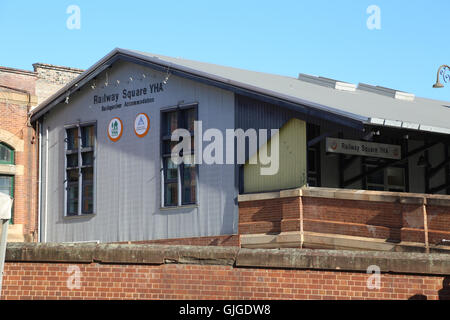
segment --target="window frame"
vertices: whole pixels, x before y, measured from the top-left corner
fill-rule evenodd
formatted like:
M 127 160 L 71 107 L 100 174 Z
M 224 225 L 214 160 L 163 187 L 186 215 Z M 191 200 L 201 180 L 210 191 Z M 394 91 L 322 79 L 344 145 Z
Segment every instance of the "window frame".
M 81 122 L 76 124 L 72 124 L 64 126 L 64 218 L 88 217 L 96 214 L 96 196 L 97 194 L 96 189 L 97 153 L 97 121 L 92 121 L 88 122 Z M 69 181 L 67 172 L 69 168 L 73 168 L 78 170 L 78 179 L 77 183 L 78 187 L 77 197 L 78 201 L 77 206 L 77 214 L 68 214 L 68 191 Z M 92 203 L 93 201 L 92 212 L 84 213 L 82 208 L 83 198 L 83 188 L 84 184 L 82 171 L 86 168 L 92 168 Z M 84 148 L 82 146 L 82 127 L 93 127 L 93 146 Z M 68 130 L 73 129 L 77 128 L 78 147 L 76 152 L 68 149 Z M 77 154 L 77 166 L 73 167 L 68 167 L 67 156 L 72 154 Z M 92 165 L 83 165 L 83 154 L 92 152 Z
M 0 164 L 7 164 L 14 165 L 15 163 L 15 150 L 11 147 L 8 145 L 4 143 L 0 142 L 0 147 L 4 147 L 5 148 L 9 151 L 11 160 L 9 161 L 0 160 Z
M 398 192 L 407 192 L 407 177 L 406 179 L 407 169 L 403 166 L 392 166 L 382 169 L 377 173 L 382 173 L 383 183 L 377 183 L 369 181 L 369 176 L 366 176 L 364 181 L 366 190 L 376 190 L 383 188 L 379 191 Z M 403 185 L 396 185 L 388 183 L 388 169 L 398 169 L 402 170 L 403 180 Z M 366 159 L 363 164 L 364 169 L 367 171 L 371 169 L 375 168 L 379 165 L 375 161 L 371 161 L 371 159 Z
M 14 199 L 15 189 L 15 176 L 13 175 L 4 174 L 0 174 L 0 177 L 3 177 L 10 178 L 10 194 L 9 196 Z M 14 200 L 11 209 L 11 217 L 9 220 L 9 224 L 14 224 L 14 208 L 15 202 Z
M 185 166 L 184 162 L 177 166 L 177 178 L 168 182 L 166 178 L 167 176 L 166 159 L 170 159 L 172 153 L 165 153 L 165 143 L 170 143 L 171 139 L 171 134 L 167 134 L 167 126 L 166 115 L 171 112 L 177 112 L 177 128 L 183 128 L 188 130 L 188 124 L 183 123 L 183 112 L 192 109 L 195 113 L 195 121 L 198 121 L 198 103 L 190 103 L 161 109 L 160 112 L 160 146 L 161 180 L 161 208 L 165 209 L 185 207 L 188 206 L 197 206 L 199 203 L 199 165 L 195 163 L 195 202 L 184 202 L 184 182 Z M 175 183 L 175 179 L 177 184 L 177 205 L 166 205 L 165 193 L 167 184 Z M 193 157 L 196 149 L 192 148 L 191 155 Z M 190 131 L 191 135 L 194 136 L 194 144 L 195 140 L 194 131 Z

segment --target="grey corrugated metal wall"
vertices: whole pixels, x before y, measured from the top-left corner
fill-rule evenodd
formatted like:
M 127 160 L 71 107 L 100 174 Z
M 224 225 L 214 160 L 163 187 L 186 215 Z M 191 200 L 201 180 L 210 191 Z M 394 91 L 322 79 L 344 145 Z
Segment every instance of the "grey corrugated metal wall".
M 49 169 L 47 173 L 43 165 L 43 177 L 48 177 L 47 183 L 43 183 L 42 208 L 48 208 L 47 213 L 42 211 L 43 234 L 47 241 L 84 241 L 99 240 L 104 242 L 141 240 L 220 235 L 237 233 L 238 210 L 236 203 L 237 192 L 235 186 L 233 165 L 199 165 L 199 207 L 185 207 L 173 209 L 161 209 L 160 148 L 160 109 L 182 103 L 198 102 L 198 118 L 203 121 L 203 128 L 217 128 L 224 132 L 228 128 L 234 128 L 234 97 L 233 93 L 174 76 L 170 77 L 162 93 L 154 94 L 155 102 L 150 104 L 127 107 L 112 111 L 99 111 L 100 105 L 93 105 L 93 96 L 117 92 L 121 94 L 123 89 L 138 89 L 164 80 L 166 74 L 130 63 L 118 62 L 108 71 L 108 80 L 105 73 L 97 78 L 95 90 L 87 86 L 69 98 L 69 105 L 57 105 L 43 120 L 43 150 L 42 159 L 46 159 L 47 147 L 45 133 L 48 128 Z M 96 214 L 92 216 L 64 217 L 64 126 L 78 122 L 97 121 L 96 195 Z M 139 112 L 146 112 L 150 118 L 151 129 L 145 138 L 137 138 L 134 132 L 134 119 Z M 114 144 L 106 135 L 108 122 L 115 116 L 121 117 L 125 129 L 122 138 Z M 108 86 L 104 87 L 107 79 Z

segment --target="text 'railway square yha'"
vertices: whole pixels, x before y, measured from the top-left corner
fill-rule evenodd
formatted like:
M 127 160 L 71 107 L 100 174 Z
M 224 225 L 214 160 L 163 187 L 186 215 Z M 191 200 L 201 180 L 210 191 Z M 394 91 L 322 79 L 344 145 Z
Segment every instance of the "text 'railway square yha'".
M 122 99 L 126 99 L 130 100 L 136 97 L 141 97 L 150 94 L 154 93 L 158 93 L 164 91 L 163 82 L 151 84 L 147 87 L 135 89 L 123 89 L 121 93 Z M 113 102 L 119 102 L 120 93 L 111 93 L 113 94 L 94 95 L 93 100 L 94 104 L 99 104 Z

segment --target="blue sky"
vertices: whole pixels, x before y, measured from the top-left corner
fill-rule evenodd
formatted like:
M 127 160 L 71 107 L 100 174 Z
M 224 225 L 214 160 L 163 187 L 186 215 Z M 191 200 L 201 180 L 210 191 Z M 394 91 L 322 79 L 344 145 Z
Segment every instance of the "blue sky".
M 437 68 L 442 64 L 450 64 L 449 20 L 450 0 L 421 1 L 413 0 L 363 0 L 267 1 L 263 0 L 191 1 L 112 1 L 94 0 L 46 1 L 0 0 L 0 26 L 2 42 L 0 53 L 0 65 L 30 70 L 32 63 L 39 62 L 83 68 L 87 68 L 116 47 L 126 48 L 254 70 L 297 77 L 300 72 L 333 78 L 354 83 L 362 82 L 412 92 L 419 96 L 450 101 L 450 82 L 444 89 L 433 89 Z M 68 5 L 78 5 L 81 11 L 81 29 L 72 31 L 65 26 L 70 15 L 66 12 Z M 368 30 L 366 22 L 370 16 L 366 11 L 371 4 L 380 7 L 381 30 Z

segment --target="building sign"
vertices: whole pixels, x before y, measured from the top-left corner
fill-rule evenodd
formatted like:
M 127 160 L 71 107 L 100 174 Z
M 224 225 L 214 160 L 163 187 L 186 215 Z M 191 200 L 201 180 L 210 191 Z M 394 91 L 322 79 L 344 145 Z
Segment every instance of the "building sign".
M 123 124 L 120 118 L 116 117 L 109 122 L 108 129 L 107 133 L 110 140 L 114 142 L 118 141 L 121 137 L 123 132 Z
M 373 157 L 393 159 L 401 159 L 401 146 L 397 145 L 382 144 L 363 141 L 358 141 L 342 139 L 330 138 L 326 138 L 326 152 L 346 154 Z
M 116 92 L 109 94 L 97 95 L 97 94 L 93 96 L 93 102 L 94 106 L 100 105 L 100 111 L 110 111 L 120 109 L 124 107 L 129 107 L 152 103 L 156 100 L 153 95 L 164 92 L 164 87 L 162 82 L 158 83 L 149 84 L 148 86 L 136 89 L 124 89 L 120 92 Z
M 134 127 L 135 133 L 138 137 L 142 138 L 143 137 L 148 133 L 150 126 L 150 120 L 147 114 L 143 113 L 139 113 L 141 114 L 138 114 L 135 120 Z

